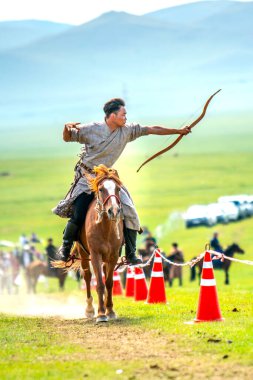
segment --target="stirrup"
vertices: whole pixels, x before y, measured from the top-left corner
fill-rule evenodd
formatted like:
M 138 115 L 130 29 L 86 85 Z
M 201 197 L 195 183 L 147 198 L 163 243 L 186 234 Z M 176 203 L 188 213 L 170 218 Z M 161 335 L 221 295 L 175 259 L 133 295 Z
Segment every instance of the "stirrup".
M 71 255 L 70 256 L 67 260 L 66 259 L 65 266 L 66 268 L 70 268 L 74 263 L 76 260 L 81 260 L 81 258 L 75 256 L 77 255 L 73 254 Z M 67 265 L 70 261 L 71 263 L 68 265 Z
M 127 262 L 129 266 L 139 265 L 143 264 L 142 260 L 139 258 L 138 258 L 134 255 L 133 257 L 129 258 L 127 258 Z
M 121 256 L 123 257 L 120 257 L 114 269 L 114 271 L 116 271 L 122 266 L 127 266 L 129 265 L 127 260 L 125 256 Z

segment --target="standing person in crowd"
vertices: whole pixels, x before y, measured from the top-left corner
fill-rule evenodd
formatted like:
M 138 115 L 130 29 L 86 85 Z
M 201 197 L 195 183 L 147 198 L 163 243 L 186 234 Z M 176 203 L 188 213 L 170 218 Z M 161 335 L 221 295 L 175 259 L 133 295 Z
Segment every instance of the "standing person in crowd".
M 12 294 L 13 280 L 13 272 L 12 268 L 11 257 L 9 253 L 7 252 L 2 252 L 1 250 L 0 255 L 0 294 L 3 294 L 5 288 L 6 288 L 8 295 Z
M 31 250 L 29 245 L 27 244 L 26 244 L 23 249 L 22 254 L 22 259 L 23 267 L 26 268 L 27 268 L 30 263 L 34 261 L 34 259 L 33 250 Z
M 30 242 L 35 243 L 40 243 L 40 239 L 38 237 L 36 233 L 32 232 L 30 239 Z
M 172 249 L 169 256 L 167 258 L 171 261 L 175 263 L 180 264 L 184 262 L 184 257 L 183 253 L 178 247 L 178 243 L 174 242 L 176 243 L 172 243 Z M 170 286 L 172 286 L 174 277 L 179 279 L 179 286 L 182 286 L 183 282 L 182 281 L 182 267 L 180 266 L 172 265 L 172 263 L 169 267 L 169 282 Z
M 29 242 L 29 241 L 25 234 L 23 232 L 19 238 L 20 246 L 21 244 L 21 249 L 25 249 L 24 248 Z
M 145 245 L 145 249 L 147 253 L 147 255 L 151 256 L 156 246 L 157 242 L 156 238 L 151 234 L 151 232 L 150 231 L 144 240 Z

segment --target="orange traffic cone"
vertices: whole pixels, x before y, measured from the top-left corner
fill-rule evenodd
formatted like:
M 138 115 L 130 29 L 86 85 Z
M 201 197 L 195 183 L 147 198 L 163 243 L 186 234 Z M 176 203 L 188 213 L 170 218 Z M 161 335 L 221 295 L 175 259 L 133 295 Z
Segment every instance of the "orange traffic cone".
M 114 296 L 117 295 L 123 295 L 123 293 L 120 277 L 118 272 L 116 271 L 114 271 L 113 280 L 113 289 L 112 293 Z
M 148 292 L 147 284 L 146 282 L 145 275 L 142 268 L 136 267 L 135 267 L 134 286 L 134 295 L 135 301 L 137 301 L 146 300 Z
M 214 321 L 220 321 L 224 320 L 221 315 L 219 306 L 217 293 L 216 286 L 216 282 L 214 276 L 213 267 L 210 252 L 205 252 L 203 264 L 202 274 L 200 286 L 200 291 L 198 309 L 196 318 L 194 320 L 195 322 Z
M 156 249 L 155 254 L 153 266 L 151 274 L 151 278 L 149 290 L 147 299 L 147 303 L 166 303 L 166 296 L 165 289 L 164 276 L 162 263 L 162 259 L 160 255 L 160 249 Z
M 132 268 L 130 267 L 127 268 L 126 283 L 125 296 L 128 297 L 133 297 L 134 295 L 134 273 Z

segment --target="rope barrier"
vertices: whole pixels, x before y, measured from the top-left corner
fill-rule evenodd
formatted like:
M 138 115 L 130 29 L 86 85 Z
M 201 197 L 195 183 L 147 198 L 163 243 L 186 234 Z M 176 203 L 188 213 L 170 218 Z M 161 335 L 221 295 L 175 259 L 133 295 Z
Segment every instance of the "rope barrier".
M 204 258 L 205 252 L 201 253 L 197 258 L 191 260 L 184 263 L 176 263 L 168 259 L 156 248 L 149 259 L 145 264 L 141 264 L 137 266 L 142 268 L 148 266 L 151 262 L 156 252 L 157 253 L 158 253 L 163 260 L 172 265 L 180 267 L 189 266 L 192 268 L 194 266 L 200 261 Z M 222 263 L 225 259 L 232 261 L 237 262 L 248 265 L 253 265 L 253 261 L 247 260 L 242 260 L 234 258 L 227 256 L 222 253 L 207 249 L 209 250 L 207 251 L 216 256 L 211 259 L 213 260 L 217 260 L 221 259 Z M 121 269 L 117 269 L 119 273 L 123 273 L 126 270 L 127 266 L 126 266 Z
M 151 264 L 150 263 L 152 260 L 155 254 L 156 249 L 155 249 L 152 254 L 151 256 L 145 264 L 136 265 L 138 266 L 136 267 L 140 267 L 142 268 L 147 266 Z M 120 273 L 122 273 L 126 270 L 127 266 L 126 264 L 122 269 L 120 269 L 116 270 Z
M 210 253 L 215 255 L 217 257 L 212 259 L 215 260 L 221 259 L 221 261 L 225 261 L 223 260 L 225 259 L 236 262 L 242 263 L 248 265 L 253 265 L 253 261 L 247 260 L 242 260 L 230 257 L 227 256 L 222 253 L 211 250 L 209 250 Z
M 190 260 L 192 261 L 188 261 L 185 263 L 177 263 L 173 262 L 165 257 L 159 252 L 158 252 L 162 259 L 172 265 L 173 265 L 181 267 L 189 265 L 191 267 L 192 267 L 197 264 L 197 263 L 203 259 L 204 255 L 204 253 L 202 253 L 195 259 Z

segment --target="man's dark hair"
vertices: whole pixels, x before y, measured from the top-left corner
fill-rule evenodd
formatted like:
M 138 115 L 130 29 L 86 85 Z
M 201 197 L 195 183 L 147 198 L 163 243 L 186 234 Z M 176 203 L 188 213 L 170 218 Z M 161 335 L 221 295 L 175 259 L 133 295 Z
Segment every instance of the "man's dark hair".
M 106 117 L 109 117 L 111 113 L 115 113 L 119 111 L 120 108 L 125 106 L 125 103 L 123 99 L 119 98 L 114 98 L 105 103 L 103 109 L 106 115 Z
M 174 242 L 173 244 L 172 242 L 172 245 L 175 249 L 176 248 L 178 247 L 178 243 Z

